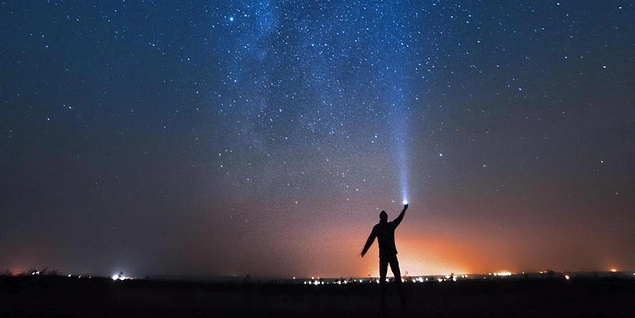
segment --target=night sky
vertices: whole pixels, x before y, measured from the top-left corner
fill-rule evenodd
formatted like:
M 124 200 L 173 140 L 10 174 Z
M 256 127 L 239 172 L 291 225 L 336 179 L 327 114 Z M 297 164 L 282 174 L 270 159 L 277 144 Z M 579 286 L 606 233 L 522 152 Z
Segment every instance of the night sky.
M 395 235 L 402 271 L 411 275 L 507 271 L 635 269 L 635 4 L 631 1 L 137 1 L 50 1 L 0 1 L 0 269 L 54 268 L 66 273 L 152 275 L 357 276 L 378 275 L 376 244 L 364 259 L 359 254 L 382 209 L 395 219 L 405 197 L 411 205 Z

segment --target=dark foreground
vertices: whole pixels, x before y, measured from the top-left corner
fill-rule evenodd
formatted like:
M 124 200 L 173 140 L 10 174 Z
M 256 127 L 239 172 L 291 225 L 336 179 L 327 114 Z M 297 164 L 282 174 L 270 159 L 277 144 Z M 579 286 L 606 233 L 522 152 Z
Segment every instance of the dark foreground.
M 376 284 L 321 285 L 229 284 L 214 284 L 147 281 L 113 281 L 109 279 L 83 279 L 60 277 L 2 277 L 0 281 L 0 317 L 246 317 L 424 317 L 473 317 L 477 316 L 498 317 L 577 317 L 582 316 L 635 317 L 635 280 L 626 278 L 546 279 L 469 280 L 454 282 L 404 283 L 409 299 L 409 308 L 401 310 L 395 289 L 390 289 L 386 312 L 379 309 L 379 290 Z

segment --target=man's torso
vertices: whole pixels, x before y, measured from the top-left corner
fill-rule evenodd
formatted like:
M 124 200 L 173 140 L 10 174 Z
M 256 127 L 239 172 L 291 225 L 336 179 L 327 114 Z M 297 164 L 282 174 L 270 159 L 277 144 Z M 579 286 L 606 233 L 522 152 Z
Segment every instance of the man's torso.
M 391 222 L 386 223 L 380 223 L 375 226 L 373 230 L 377 236 L 380 253 L 380 257 L 384 256 L 388 256 L 397 254 L 397 250 L 395 244 L 394 235 L 395 227 Z

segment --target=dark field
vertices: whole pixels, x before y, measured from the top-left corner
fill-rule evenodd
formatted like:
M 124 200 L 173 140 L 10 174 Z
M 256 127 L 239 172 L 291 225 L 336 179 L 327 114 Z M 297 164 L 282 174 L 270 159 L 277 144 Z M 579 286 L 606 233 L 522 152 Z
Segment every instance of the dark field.
M 456 282 L 404 283 L 409 299 L 409 308 L 402 310 L 394 287 L 390 286 L 386 311 L 382 313 L 379 307 L 379 286 L 375 284 L 323 285 L 318 286 L 277 284 L 220 284 L 169 282 L 136 280 L 132 281 L 113 281 L 109 279 L 84 279 L 61 277 L 0 277 L 0 317 L 234 317 L 238 316 L 273 317 L 288 316 L 309 317 L 468 317 L 480 316 L 509 317 L 577 317 L 582 316 L 635 317 L 635 279 L 611 277 L 606 278 L 552 279 L 467 280 Z

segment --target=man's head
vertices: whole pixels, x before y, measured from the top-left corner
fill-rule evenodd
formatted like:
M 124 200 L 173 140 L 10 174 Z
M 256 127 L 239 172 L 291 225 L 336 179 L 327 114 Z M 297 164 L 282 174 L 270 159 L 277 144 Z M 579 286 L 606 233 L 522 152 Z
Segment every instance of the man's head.
M 380 222 L 382 223 L 386 223 L 387 221 L 388 216 L 386 212 L 382 210 L 380 213 Z

